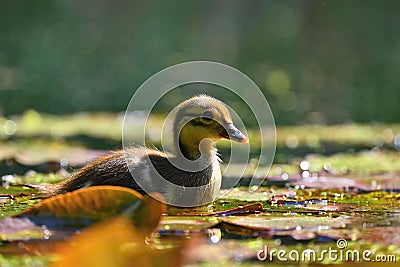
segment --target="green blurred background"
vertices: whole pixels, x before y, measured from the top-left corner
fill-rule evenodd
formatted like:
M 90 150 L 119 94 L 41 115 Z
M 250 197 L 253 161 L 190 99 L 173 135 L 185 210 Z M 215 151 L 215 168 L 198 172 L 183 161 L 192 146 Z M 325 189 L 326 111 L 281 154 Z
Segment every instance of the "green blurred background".
M 56 114 L 103 110 L 117 112 L 124 111 L 131 96 L 141 83 L 158 71 L 173 64 L 194 60 L 209 60 L 228 64 L 244 72 L 258 84 L 269 101 L 278 124 L 365 122 L 397 122 L 400 102 L 400 1 L 200 1 L 114 1 L 108 0 L 86 1 L 68 1 L 44 0 L 40 1 L 0 1 L 0 115 L 19 114 L 29 109 Z

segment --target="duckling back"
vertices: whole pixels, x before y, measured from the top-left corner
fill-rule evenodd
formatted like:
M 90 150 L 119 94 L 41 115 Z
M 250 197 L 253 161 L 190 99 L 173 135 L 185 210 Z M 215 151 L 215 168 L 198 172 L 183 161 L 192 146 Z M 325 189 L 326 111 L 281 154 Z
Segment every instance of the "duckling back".
M 73 174 L 63 182 L 56 184 L 46 184 L 38 185 L 36 188 L 42 192 L 44 197 L 48 197 L 72 191 L 89 186 L 104 185 L 124 186 L 135 190 L 143 194 L 154 192 L 159 192 L 165 196 L 167 203 L 181 203 L 185 206 L 192 206 L 209 203 L 213 201 L 218 193 L 221 183 L 221 177 L 218 160 L 217 159 L 204 169 L 199 171 L 193 172 L 182 170 L 174 166 L 170 160 L 175 156 L 158 151 L 146 148 L 133 147 L 129 149 L 117 151 L 93 161 Z M 157 183 L 157 179 L 164 179 L 168 181 L 167 185 L 162 187 Z M 197 192 L 193 194 L 193 188 L 199 188 Z M 192 193 L 184 194 L 191 188 Z

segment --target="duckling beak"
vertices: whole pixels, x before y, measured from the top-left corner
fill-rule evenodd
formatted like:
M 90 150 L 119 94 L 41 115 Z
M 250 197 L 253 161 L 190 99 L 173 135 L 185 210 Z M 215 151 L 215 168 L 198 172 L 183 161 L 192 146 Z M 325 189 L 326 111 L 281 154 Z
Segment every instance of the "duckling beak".
M 248 143 L 248 138 L 242 133 L 232 124 L 228 124 L 227 129 L 224 129 L 222 133 L 220 133 L 221 138 L 226 139 L 228 139 L 242 143 Z

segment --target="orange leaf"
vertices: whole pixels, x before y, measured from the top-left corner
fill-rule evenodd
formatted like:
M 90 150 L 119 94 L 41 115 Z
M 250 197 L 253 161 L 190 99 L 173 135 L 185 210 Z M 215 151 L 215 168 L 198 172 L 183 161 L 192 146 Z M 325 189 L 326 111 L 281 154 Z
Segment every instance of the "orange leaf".
M 18 217 L 26 217 L 38 225 L 45 225 L 50 228 L 71 227 L 80 227 L 87 226 L 99 220 L 112 217 L 125 212 L 130 212 L 134 214 L 134 211 L 139 210 L 144 197 L 134 190 L 125 187 L 109 186 L 93 186 L 53 197 L 45 200 L 38 205 L 28 209 L 15 216 Z
M 164 204 L 148 196 L 143 199 L 143 204 L 135 211 L 135 215 L 138 219 L 133 221 L 128 213 L 100 222 L 85 229 L 79 234 L 74 235 L 71 239 L 58 246 L 56 252 L 60 255 L 60 260 L 56 261 L 53 266 L 61 267 L 68 266 L 94 266 L 98 267 L 113 266 L 180 266 L 181 262 L 179 248 L 171 249 L 162 251 L 158 251 L 151 248 L 145 243 L 145 236 L 151 233 L 157 226 L 165 209 Z

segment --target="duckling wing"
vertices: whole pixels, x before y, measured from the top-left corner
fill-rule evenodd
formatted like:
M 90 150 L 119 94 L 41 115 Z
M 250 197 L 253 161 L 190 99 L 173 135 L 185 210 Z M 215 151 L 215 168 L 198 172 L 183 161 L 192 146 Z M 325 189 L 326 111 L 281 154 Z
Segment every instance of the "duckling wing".
M 204 201 L 204 199 L 211 199 L 209 202 L 213 201 L 220 188 L 221 180 L 219 164 L 216 160 L 206 168 L 197 172 L 190 172 L 178 169 L 169 160 L 171 155 L 155 150 L 143 148 L 131 148 L 114 152 L 95 160 L 74 173 L 67 179 L 61 183 L 44 187 L 43 193 L 47 197 L 76 190 L 84 187 L 102 185 L 124 186 L 135 190 L 143 194 L 154 192 L 158 192 L 166 196 L 167 201 L 172 201 L 182 195 L 182 189 L 190 187 L 195 188 L 200 188 L 195 193 L 190 195 L 190 199 L 184 201 Z M 158 179 L 164 179 L 171 183 L 158 183 Z

